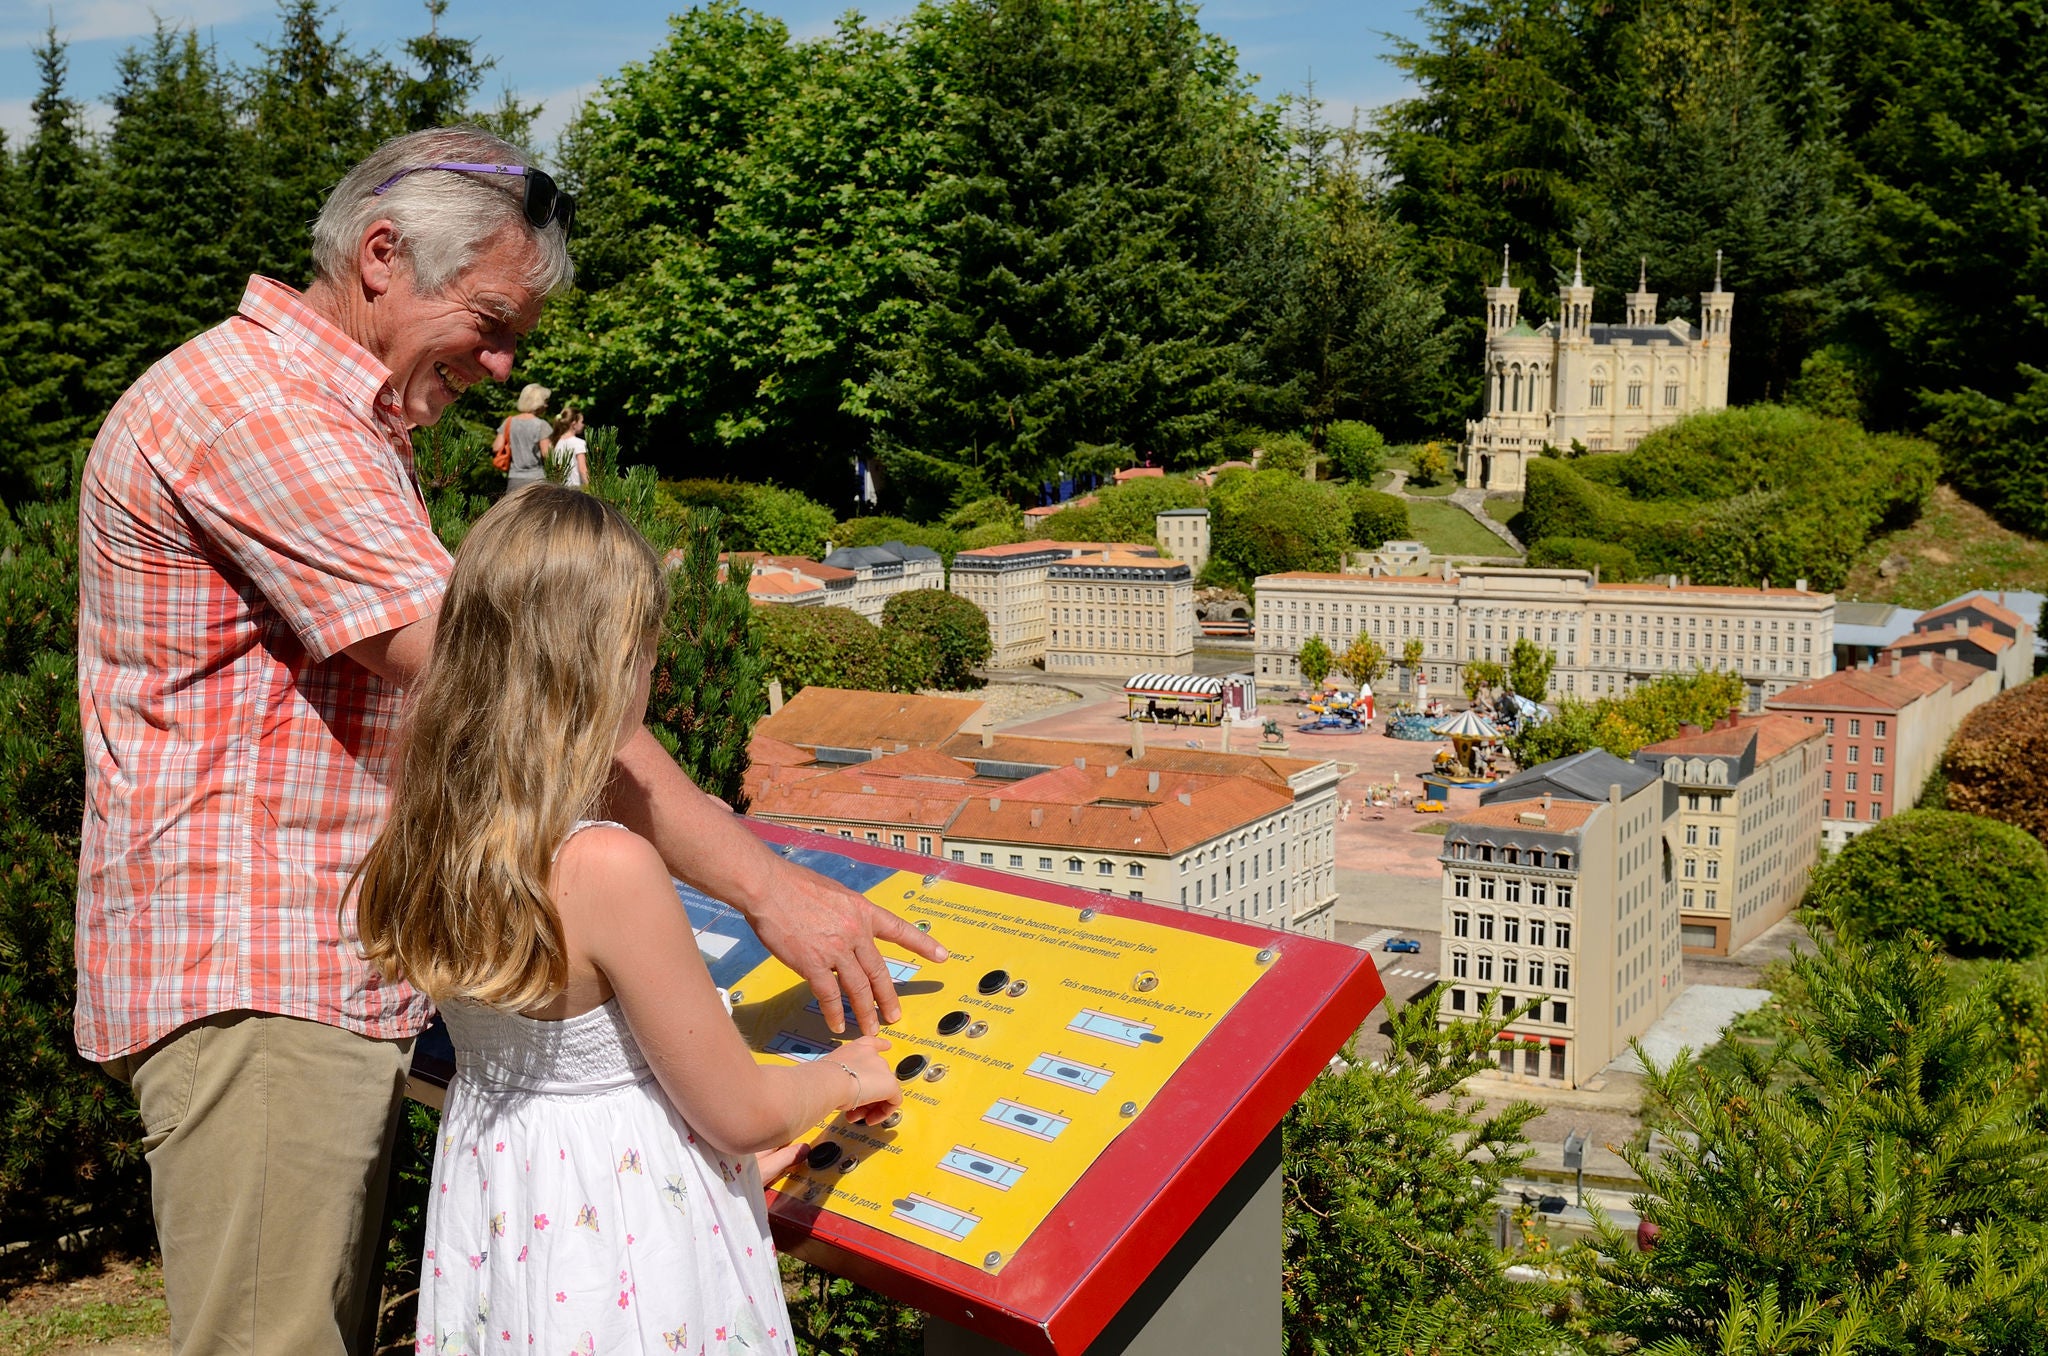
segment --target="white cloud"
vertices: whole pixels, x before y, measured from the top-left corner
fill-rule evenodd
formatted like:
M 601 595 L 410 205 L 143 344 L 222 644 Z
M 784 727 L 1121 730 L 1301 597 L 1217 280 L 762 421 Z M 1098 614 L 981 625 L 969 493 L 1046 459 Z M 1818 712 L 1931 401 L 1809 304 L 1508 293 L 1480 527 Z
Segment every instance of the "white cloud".
M 31 99 L 0 99 L 0 128 L 5 130 L 10 148 L 18 152 L 35 130 Z M 86 129 L 95 134 L 102 134 L 111 126 L 113 114 L 111 106 L 102 102 L 85 100 L 80 103 Z
M 154 32 L 160 19 L 167 27 L 202 28 L 269 12 L 270 7 L 257 0 L 182 0 L 174 7 L 145 0 L 68 0 L 54 9 L 58 38 L 68 43 L 147 36 Z M 43 40 L 52 19 L 52 6 L 45 0 L 0 0 L 0 48 L 29 48 Z
M 522 101 L 540 102 L 542 110 L 535 122 L 534 131 L 537 148 L 551 154 L 562 132 L 581 104 L 598 91 L 601 81 L 594 80 L 536 96 L 521 96 Z

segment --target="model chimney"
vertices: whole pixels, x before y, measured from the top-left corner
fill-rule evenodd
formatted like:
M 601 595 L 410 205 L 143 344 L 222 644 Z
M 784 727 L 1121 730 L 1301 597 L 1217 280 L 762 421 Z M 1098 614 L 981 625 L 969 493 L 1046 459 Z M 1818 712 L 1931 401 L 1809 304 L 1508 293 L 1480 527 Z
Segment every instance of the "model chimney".
M 1191 807 L 1192 801 L 1190 792 L 1180 792 L 1177 798 L 1182 805 Z
M 785 700 L 783 690 L 779 678 L 771 678 L 768 691 L 770 714 L 778 713 L 782 708 Z
M 1113 778 L 1117 775 L 1120 765 L 1114 764 L 1110 764 L 1105 767 L 1105 778 Z
M 991 813 L 996 812 L 1000 810 L 1002 803 L 1000 797 L 992 796 L 988 798 L 988 808 Z
M 1145 756 L 1145 738 L 1143 721 L 1133 720 L 1131 724 L 1132 732 L 1130 755 L 1132 762 L 1141 761 Z
M 1043 807 L 1033 807 L 1030 812 L 1030 823 L 1033 828 L 1038 828 L 1043 826 L 1044 812 Z
M 1900 674 L 1901 668 L 1901 657 L 1895 653 L 1891 656 L 1890 667 L 1890 675 L 1896 677 Z

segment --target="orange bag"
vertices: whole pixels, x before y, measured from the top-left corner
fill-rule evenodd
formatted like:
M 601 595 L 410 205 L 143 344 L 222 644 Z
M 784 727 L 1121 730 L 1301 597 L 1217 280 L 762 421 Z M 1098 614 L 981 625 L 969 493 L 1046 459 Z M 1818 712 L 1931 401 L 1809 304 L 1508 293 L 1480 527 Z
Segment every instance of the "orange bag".
M 501 425 L 493 445 L 492 464 L 498 472 L 509 472 L 511 461 L 511 451 L 509 437 L 509 427 L 511 419 L 507 418 Z

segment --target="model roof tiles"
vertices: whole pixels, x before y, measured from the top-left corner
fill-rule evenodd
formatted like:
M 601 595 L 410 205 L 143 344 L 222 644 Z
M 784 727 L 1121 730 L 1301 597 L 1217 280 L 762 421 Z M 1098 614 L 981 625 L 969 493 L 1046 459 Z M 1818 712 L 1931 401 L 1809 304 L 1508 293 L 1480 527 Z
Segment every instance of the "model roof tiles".
M 2029 625 L 2022 617 L 1982 593 L 1977 593 L 1958 598 L 1922 613 L 1919 621 L 1924 622 L 1957 612 L 1973 609 L 2017 629 Z
M 2015 642 L 2012 637 L 1986 627 L 1972 627 L 1966 631 L 1950 626 L 1930 629 L 1916 629 L 1893 641 L 1889 649 L 1905 651 L 1969 644 L 1995 653 L 2012 646 Z
M 808 687 L 791 698 L 780 711 L 761 719 L 755 731 L 805 748 L 892 749 L 899 743 L 918 748 L 938 745 L 959 731 L 982 710 L 982 702 L 966 699 Z
M 1759 715 L 1746 714 L 1735 717 L 1733 725 L 1723 724 L 1693 735 L 1682 735 L 1642 747 L 1637 753 L 1661 757 L 1722 756 L 1738 757 L 1755 741 L 1757 763 L 1765 763 L 1805 740 L 1821 737 L 1821 729 L 1789 715 L 1766 713 Z
M 1986 671 L 1980 667 L 1931 656 L 1933 663 L 1924 663 L 1917 659 L 1899 664 L 1896 674 L 1886 667 L 1843 670 L 1788 689 L 1769 699 L 1768 704 L 1779 708 L 1846 709 L 1894 712 L 1943 686 L 1963 687 Z
M 1541 797 L 1492 802 L 1461 814 L 1448 821 L 1448 827 L 1504 828 L 1575 835 L 1600 810 L 1602 802 L 1551 798 L 1547 805 Z M 1544 823 L 1528 823 L 1523 820 L 1524 815 L 1543 815 Z
M 1128 805 L 1023 799 L 1018 792 L 1023 783 L 968 800 L 949 829 L 949 837 L 1086 851 L 1168 855 L 1197 846 L 1291 805 L 1291 796 L 1284 790 L 1242 778 L 1220 778 L 1211 784 L 1155 804 Z

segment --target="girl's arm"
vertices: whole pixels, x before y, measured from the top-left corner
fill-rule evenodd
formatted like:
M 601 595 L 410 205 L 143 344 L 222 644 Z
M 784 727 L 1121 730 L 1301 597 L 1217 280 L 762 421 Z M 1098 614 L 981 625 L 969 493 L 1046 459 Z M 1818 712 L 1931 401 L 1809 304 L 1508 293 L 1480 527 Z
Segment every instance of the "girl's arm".
M 696 1132 L 725 1154 L 752 1154 L 786 1145 L 834 1110 L 848 1110 L 857 1119 L 879 1120 L 902 1100 L 892 1069 L 879 1053 L 888 1042 L 869 1036 L 840 1047 L 834 1053 L 791 1068 L 757 1064 L 716 992 L 661 857 L 645 839 L 619 828 L 591 828 L 577 834 L 565 845 L 556 863 L 553 894 L 564 925 L 573 981 L 580 962 L 590 964 L 607 980 L 663 1089 Z

